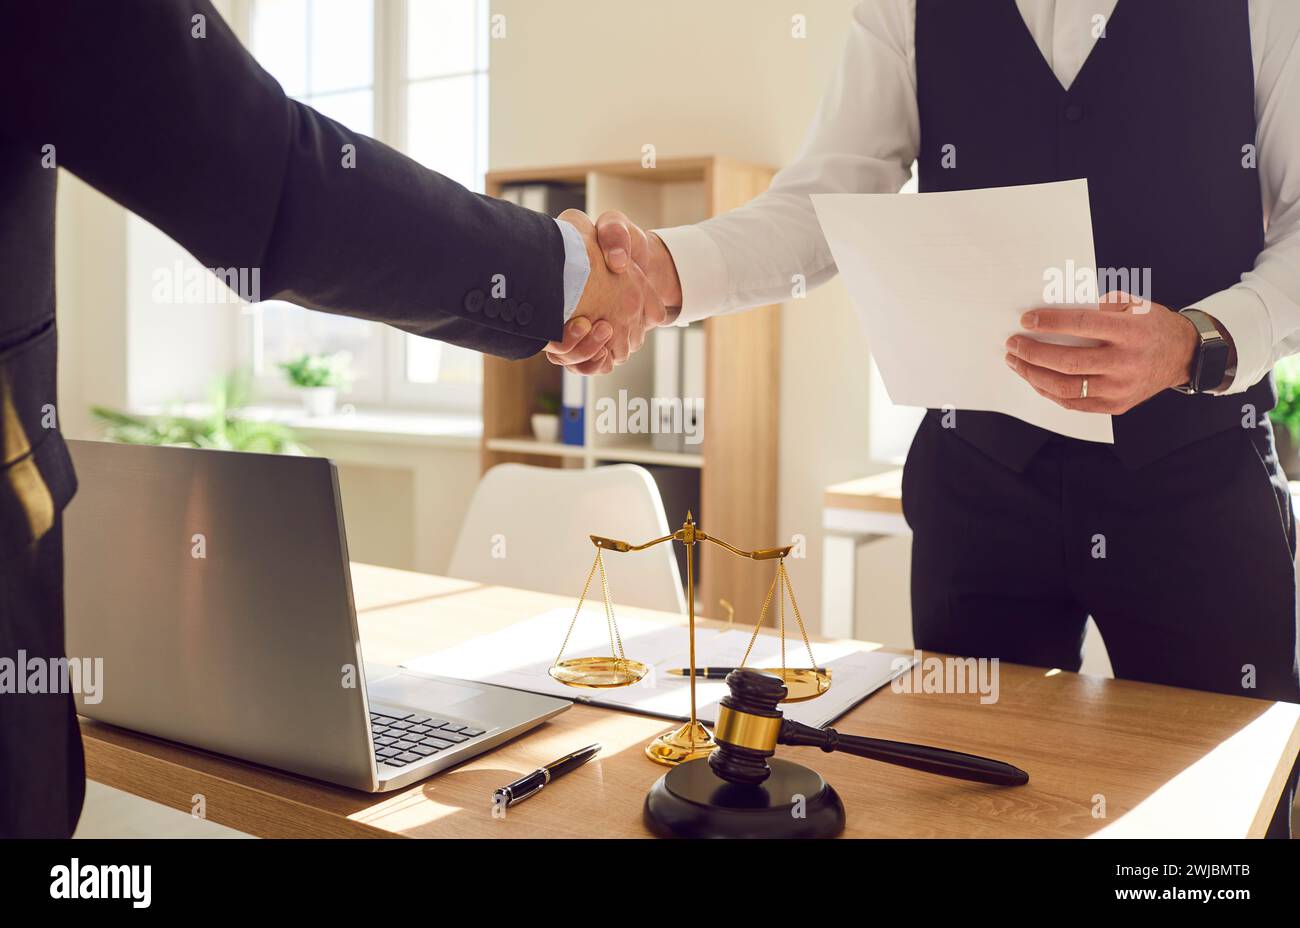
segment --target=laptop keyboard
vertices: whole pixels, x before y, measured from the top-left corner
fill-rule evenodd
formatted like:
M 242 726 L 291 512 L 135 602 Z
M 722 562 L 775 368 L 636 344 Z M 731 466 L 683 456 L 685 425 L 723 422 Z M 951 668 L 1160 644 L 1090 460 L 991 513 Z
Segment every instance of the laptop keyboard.
M 394 710 L 374 710 L 369 714 L 376 761 L 394 767 L 404 767 L 467 742 L 484 734 L 484 730 L 453 722 Z

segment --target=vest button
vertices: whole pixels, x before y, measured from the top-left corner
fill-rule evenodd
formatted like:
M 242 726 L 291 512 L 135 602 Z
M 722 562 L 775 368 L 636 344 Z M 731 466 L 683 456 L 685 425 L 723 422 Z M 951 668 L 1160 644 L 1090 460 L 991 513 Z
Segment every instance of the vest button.
M 1082 120 L 1084 116 L 1084 108 L 1081 104 L 1075 103 L 1070 103 L 1065 110 L 1065 117 L 1069 122 L 1076 123 Z

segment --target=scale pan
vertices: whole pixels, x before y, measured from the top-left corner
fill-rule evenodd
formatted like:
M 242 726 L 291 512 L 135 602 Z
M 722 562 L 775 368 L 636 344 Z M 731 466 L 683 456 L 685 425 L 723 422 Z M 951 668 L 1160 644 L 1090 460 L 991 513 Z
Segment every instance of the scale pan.
M 568 659 L 557 663 L 549 668 L 549 675 L 560 683 L 573 687 L 598 689 L 624 687 L 638 682 L 649 672 L 649 667 L 639 661 L 605 656 Z
M 792 703 L 804 701 L 819 697 L 829 690 L 831 683 L 831 672 L 825 669 L 777 668 L 761 668 L 766 672 L 781 678 L 787 687 L 788 694 L 782 703 Z

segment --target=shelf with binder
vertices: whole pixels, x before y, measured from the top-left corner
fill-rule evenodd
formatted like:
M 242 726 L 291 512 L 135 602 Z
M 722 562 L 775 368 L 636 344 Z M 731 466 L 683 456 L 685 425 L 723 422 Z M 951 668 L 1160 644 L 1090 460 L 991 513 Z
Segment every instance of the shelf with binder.
M 493 438 L 486 443 L 488 450 L 498 453 L 580 460 L 590 466 L 613 463 L 637 463 L 700 469 L 704 466 L 703 453 L 667 452 L 652 447 L 648 441 L 636 440 L 593 447 L 568 445 L 558 442 L 542 442 L 529 435 Z
M 516 436 L 497 437 L 486 442 L 490 451 L 537 456 L 584 459 L 589 456 L 585 446 L 568 445 L 561 442 L 543 442 L 530 435 L 520 435 Z

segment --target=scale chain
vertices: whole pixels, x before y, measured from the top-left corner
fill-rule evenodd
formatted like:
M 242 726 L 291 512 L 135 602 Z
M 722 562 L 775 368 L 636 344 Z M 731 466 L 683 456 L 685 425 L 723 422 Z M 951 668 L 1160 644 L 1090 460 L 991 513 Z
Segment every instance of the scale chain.
M 743 657 L 739 666 L 745 667 L 762 625 L 776 588 L 779 577 L 779 572 L 775 575 L 767 593 L 756 624 Z
M 785 611 L 786 578 L 783 559 L 778 565 L 778 598 L 780 645 L 782 678 L 785 679 L 786 663 L 785 637 L 786 633 Z
M 762 626 L 773 597 L 774 592 L 780 591 L 779 596 L 781 651 L 781 670 L 786 671 L 785 646 L 785 622 L 784 599 L 787 592 L 794 612 L 801 636 L 809 657 L 810 669 L 816 670 L 817 666 L 810 643 L 784 562 L 784 557 L 778 561 L 778 569 L 770 586 L 746 650 L 739 666 L 745 667 Z
M 607 618 L 608 630 L 610 634 L 611 655 L 619 661 L 626 661 L 626 658 L 614 613 L 613 605 L 608 590 L 608 586 L 602 551 L 598 547 L 596 559 L 600 572 L 603 600 Z
M 597 554 L 581 593 L 574 616 L 564 638 L 558 655 L 554 663 L 558 665 L 563 660 L 563 655 L 580 614 L 592 580 L 598 568 L 601 564 L 601 552 L 597 548 Z
M 817 669 L 817 665 L 812 651 L 805 624 L 803 623 L 799 608 L 784 563 L 784 559 L 781 559 L 779 568 L 781 573 L 785 576 L 785 586 L 789 593 L 790 601 L 809 657 L 811 669 Z

